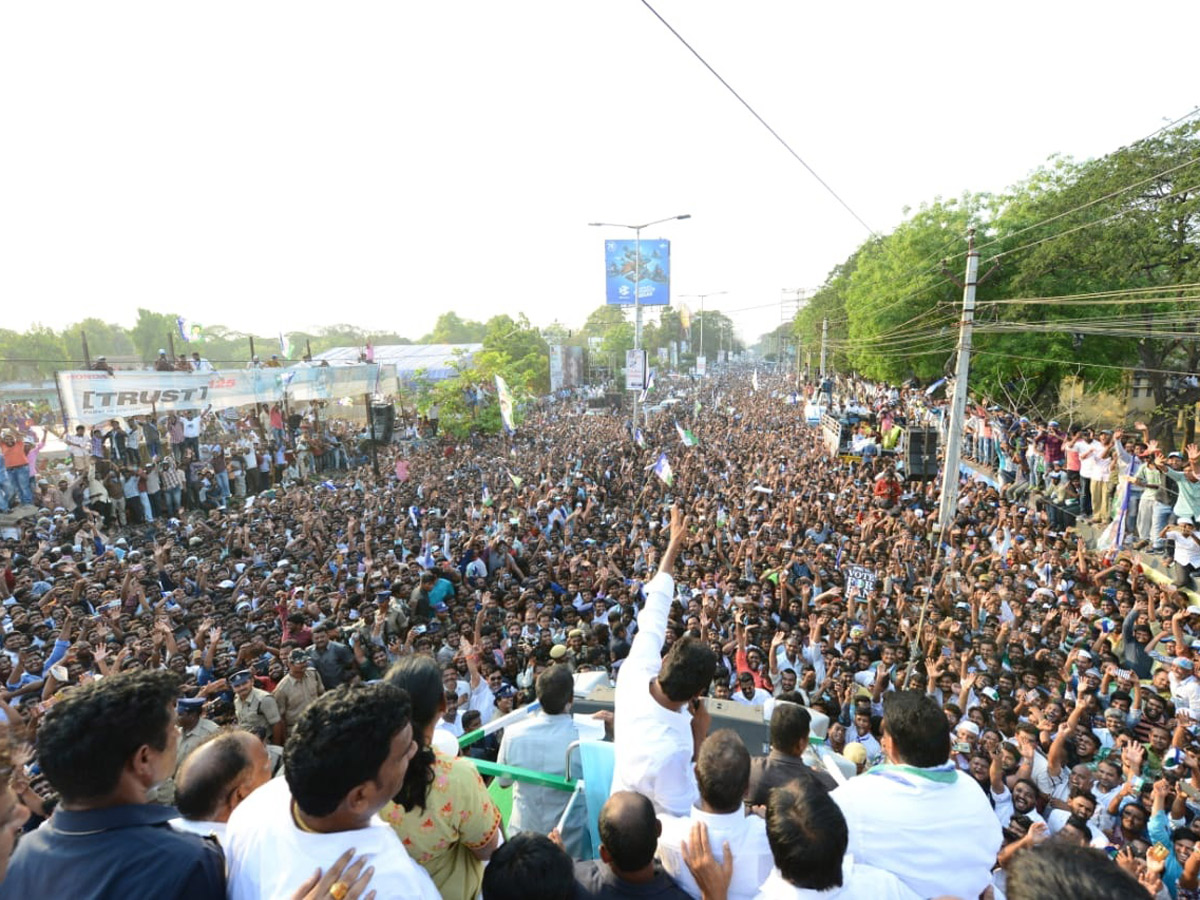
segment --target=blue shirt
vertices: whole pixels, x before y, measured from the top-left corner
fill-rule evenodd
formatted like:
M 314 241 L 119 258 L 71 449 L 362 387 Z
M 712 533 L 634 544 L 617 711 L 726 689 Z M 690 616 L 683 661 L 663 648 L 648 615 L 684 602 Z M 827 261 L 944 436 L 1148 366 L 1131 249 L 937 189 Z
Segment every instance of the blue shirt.
M 224 856 L 215 841 L 176 831 L 166 823 L 178 813 L 171 807 L 148 803 L 82 811 L 55 810 L 48 823 L 22 837 L 9 863 L 7 876 L 0 886 L 0 900 L 41 897 L 99 900 L 106 898 L 155 898 L 159 900 L 225 900 Z
M 452 597 L 454 592 L 453 584 L 449 580 L 442 578 L 437 578 L 434 585 L 429 591 L 429 599 L 432 606 L 436 607 L 438 603 L 442 603 L 446 602 L 447 598 Z

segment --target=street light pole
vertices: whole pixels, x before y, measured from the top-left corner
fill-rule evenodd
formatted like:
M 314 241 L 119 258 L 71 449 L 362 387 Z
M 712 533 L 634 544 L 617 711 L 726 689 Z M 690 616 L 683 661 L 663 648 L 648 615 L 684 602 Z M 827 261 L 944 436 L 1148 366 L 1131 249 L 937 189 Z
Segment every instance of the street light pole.
M 681 295 L 680 299 L 687 298 L 699 298 L 700 302 L 700 333 L 699 352 L 705 355 L 705 360 L 707 357 L 704 348 L 704 330 L 705 326 L 704 313 L 705 299 L 710 296 L 726 295 L 728 291 L 717 291 L 692 295 Z
M 616 223 L 596 222 L 588 223 L 590 227 L 615 227 L 631 229 L 635 231 L 635 275 L 634 279 L 635 339 L 635 350 L 641 351 L 642 317 L 640 298 L 640 233 L 642 229 L 655 225 L 674 220 L 682 220 L 691 218 L 690 214 L 681 214 L 641 224 L 635 225 Z M 638 419 L 638 392 L 635 392 L 633 402 L 633 422 L 635 427 Z M 645 366 L 643 366 L 643 381 L 642 388 L 645 388 Z

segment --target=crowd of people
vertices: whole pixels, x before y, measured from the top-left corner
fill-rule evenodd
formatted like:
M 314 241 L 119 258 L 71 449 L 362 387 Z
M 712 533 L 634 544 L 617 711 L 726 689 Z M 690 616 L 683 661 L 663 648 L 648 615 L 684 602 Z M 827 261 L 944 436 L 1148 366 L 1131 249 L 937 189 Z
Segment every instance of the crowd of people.
M 349 452 L 324 471 L 247 480 L 241 496 L 227 477 L 134 523 L 93 500 L 60 504 L 48 466 L 30 485 L 39 512 L 0 534 L 6 789 L 0 802 L 0 859 L 12 855 L 0 897 L 384 898 L 749 897 L 1200 897 L 1200 683 L 1200 609 L 1186 579 L 1159 576 L 1145 547 L 1093 551 L 1055 513 L 1046 478 L 1017 493 L 1009 482 L 964 481 L 952 527 L 936 533 L 936 480 L 907 480 L 890 447 L 855 459 L 829 455 L 787 380 L 731 374 L 694 383 L 678 405 L 637 426 L 615 415 L 582 415 L 572 402 L 539 403 L 512 435 L 408 444 L 392 450 L 380 476 Z M 615 683 L 615 711 L 599 723 L 614 739 L 615 772 L 593 847 L 552 778 L 565 774 L 566 746 L 583 734 L 571 708 L 582 683 Z M 1188 520 L 1200 449 L 1175 457 L 1113 431 L 1111 455 L 1131 479 L 1152 468 L 1179 491 L 1158 532 L 1177 560 L 1193 538 Z M 829 393 L 895 428 L 930 416 L 926 393 L 840 378 Z M 134 464 L 114 434 L 144 423 L 115 423 L 62 466 L 67 479 L 98 481 L 100 468 Z M 200 454 L 232 438 L 276 440 L 270 408 L 244 416 L 201 414 Z M 709 703 L 740 702 L 761 711 L 769 752 L 714 724 Z M 486 759 L 551 777 L 517 780 L 505 834 L 493 792 L 472 761 Z M 139 465 L 177 458 L 171 428 L 135 445 Z M 492 733 L 487 726 L 536 702 L 535 712 Z
M 317 403 L 291 409 L 278 402 L 216 415 L 209 410 L 116 418 L 97 426 L 76 425 L 72 433 L 60 433 L 52 423 L 36 429 L 31 416 L 17 417 L 21 424 L 7 425 L 0 433 L 7 477 L 0 480 L 0 512 L 36 505 L 49 512 L 62 511 L 109 531 L 177 517 L 182 513 L 224 508 L 231 499 L 242 500 L 274 487 L 296 483 L 328 471 L 343 470 L 364 462 L 367 433 L 346 420 L 323 418 Z M 71 457 L 71 467 L 53 471 L 38 463 L 49 435 L 61 438 Z

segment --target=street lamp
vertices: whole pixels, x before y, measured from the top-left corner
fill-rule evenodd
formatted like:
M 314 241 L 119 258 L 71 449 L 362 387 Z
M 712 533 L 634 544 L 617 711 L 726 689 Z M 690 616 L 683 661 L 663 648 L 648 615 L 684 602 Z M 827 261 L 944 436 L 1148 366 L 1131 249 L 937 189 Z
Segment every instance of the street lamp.
M 681 295 L 681 299 L 686 298 L 700 298 L 700 352 L 707 358 L 704 349 L 704 307 L 705 301 L 708 296 L 713 296 L 724 295 L 728 293 L 727 291 L 718 291 L 692 295 Z
M 635 304 L 635 350 L 641 350 L 642 323 L 640 297 L 640 233 L 642 229 L 669 221 L 691 219 L 690 214 L 681 214 L 638 225 L 616 223 L 596 222 L 588 223 L 589 227 L 616 227 L 630 229 L 635 231 Z M 636 426 L 638 412 L 638 394 L 635 392 L 633 404 L 633 421 Z M 643 370 L 643 379 L 645 374 Z

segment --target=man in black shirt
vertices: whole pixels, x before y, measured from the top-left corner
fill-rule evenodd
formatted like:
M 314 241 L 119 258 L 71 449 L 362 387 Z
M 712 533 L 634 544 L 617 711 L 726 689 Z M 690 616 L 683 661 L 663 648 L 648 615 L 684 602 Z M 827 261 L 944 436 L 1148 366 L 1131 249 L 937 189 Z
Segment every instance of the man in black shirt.
M 690 896 L 667 874 L 655 865 L 655 855 L 661 824 L 656 817 L 653 805 L 647 797 L 633 791 L 618 791 L 609 797 L 599 815 L 600 861 L 592 860 L 576 862 L 576 875 L 581 897 L 596 900 L 614 900 L 627 897 L 658 898 L 662 900 L 691 900 Z
M 331 640 L 329 633 L 323 623 L 312 628 L 313 646 L 310 660 L 318 672 L 327 691 L 331 690 L 348 681 L 356 669 L 356 665 L 353 651 L 345 644 Z
M 829 773 L 814 771 L 801 758 L 809 745 L 811 714 L 801 703 L 799 696 L 793 693 L 782 695 L 777 699 L 772 714 L 770 729 L 771 752 L 767 757 L 752 758 L 747 802 L 752 806 L 765 806 L 771 790 L 795 780 L 813 780 L 826 792 L 833 790 L 837 784 Z

